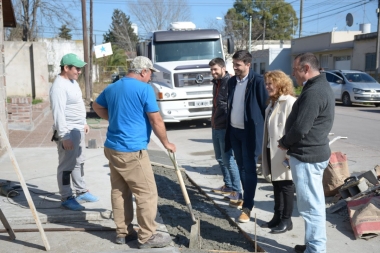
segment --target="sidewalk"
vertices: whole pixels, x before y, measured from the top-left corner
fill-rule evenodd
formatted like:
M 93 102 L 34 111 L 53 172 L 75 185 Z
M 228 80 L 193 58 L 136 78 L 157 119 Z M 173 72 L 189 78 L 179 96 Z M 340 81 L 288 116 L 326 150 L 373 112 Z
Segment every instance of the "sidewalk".
M 107 166 L 108 162 L 103 155 L 103 145 L 106 133 L 106 125 L 104 121 L 93 119 L 87 120 L 92 129 L 86 137 L 86 143 L 91 139 L 96 139 L 97 149 L 86 149 L 86 176 L 91 192 L 100 197 L 100 201 L 96 203 L 87 203 L 85 212 L 72 212 L 68 210 L 58 209 L 59 203 L 58 189 L 55 182 L 57 158 L 55 144 L 50 142 L 52 118 L 50 113 L 33 132 L 10 131 L 10 140 L 22 172 L 29 188 L 36 193 L 31 193 L 35 204 L 38 209 L 41 222 L 60 222 L 75 221 L 82 222 L 81 226 L 97 224 L 100 220 L 108 220 L 110 227 L 114 226 L 110 219 L 111 215 L 109 173 Z M 293 230 L 283 234 L 270 234 L 268 229 L 262 229 L 259 225 L 271 219 L 273 208 L 273 192 L 272 185 L 267 182 L 260 176 L 255 199 L 255 208 L 251 214 L 251 221 L 247 223 L 235 223 L 254 240 L 256 234 L 258 245 L 268 252 L 293 252 L 294 245 L 303 243 L 304 233 L 304 222 L 298 213 L 296 203 L 292 218 L 294 225 Z M 328 252 L 377 252 L 380 241 L 379 236 L 368 241 L 360 240 L 355 240 L 348 217 L 337 214 L 327 214 L 327 220 Z M 227 202 L 223 201 L 222 196 L 211 193 L 211 189 L 219 186 L 222 181 L 222 175 L 215 161 L 203 161 L 204 166 L 193 166 L 189 164 L 181 164 L 190 178 L 219 206 L 223 208 L 233 222 L 240 213 L 237 209 L 229 207 Z M 34 223 L 31 211 L 9 203 L 4 197 L 0 197 L 0 206 L 12 225 Z M 99 252 L 107 252 L 106 248 L 111 247 L 109 252 L 115 252 L 126 248 L 112 243 L 114 234 L 105 232 L 101 235 L 94 232 L 89 232 L 88 236 L 99 245 Z M 152 162 L 169 166 L 173 166 L 156 137 L 152 133 L 152 139 L 149 145 L 149 154 Z M 34 237 L 20 239 L 29 243 L 18 242 L 19 252 L 36 252 L 36 248 L 41 248 L 42 242 L 38 233 L 33 233 Z M 18 182 L 17 177 L 6 153 L 0 160 L 2 171 L 0 178 Z M 79 245 L 76 252 L 89 247 L 89 242 L 80 242 L 75 236 L 75 232 L 63 232 L 62 237 L 73 241 Z M 7 234 L 0 234 L 0 238 L 5 248 L 15 246 L 6 240 Z M 59 241 L 54 233 L 49 233 L 48 239 L 59 245 Z M 167 231 L 158 214 L 157 219 L 160 223 L 160 230 Z M 57 250 L 55 249 L 51 252 L 69 252 L 68 249 Z M 136 246 L 131 243 L 129 250 L 136 250 Z M 175 252 L 176 248 L 168 248 L 166 252 Z M 23 206 L 28 206 L 24 199 L 19 204 Z M 255 226 L 255 217 L 256 216 L 257 226 Z M 53 194 L 46 197 L 49 192 Z M 65 246 L 65 241 L 60 243 Z

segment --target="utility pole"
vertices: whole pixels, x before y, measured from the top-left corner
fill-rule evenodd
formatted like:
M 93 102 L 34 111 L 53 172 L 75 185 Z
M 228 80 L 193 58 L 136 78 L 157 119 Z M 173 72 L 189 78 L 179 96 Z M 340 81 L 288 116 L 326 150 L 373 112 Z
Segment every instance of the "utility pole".
M 92 51 L 94 43 L 93 42 L 93 0 L 90 0 L 90 36 L 90 41 L 89 54 L 89 82 L 90 94 L 90 98 L 92 98 L 93 94 L 93 84 L 92 80 L 93 72 L 93 55 Z
M 84 68 L 85 68 L 85 98 L 88 103 L 91 97 L 90 95 L 89 78 L 89 69 L 88 46 L 88 40 L 87 31 L 86 12 L 86 0 L 82 0 L 81 2 L 82 6 L 82 21 L 83 37 L 84 57 L 84 61 L 87 63 Z
M 299 35 L 299 39 L 302 35 L 302 29 L 303 13 L 303 0 L 300 0 L 300 20 Z
M 248 50 L 250 54 L 251 52 L 251 38 L 252 30 L 251 32 L 252 26 L 252 17 L 250 14 L 249 19 L 249 43 Z
M 263 31 L 263 35 L 262 46 L 262 50 L 264 50 L 265 36 L 266 24 L 266 20 L 264 17 Z
M 380 59 L 379 55 L 380 51 L 380 17 L 380 0 L 378 0 L 378 8 L 376 10 L 378 20 L 377 29 L 377 33 L 376 50 L 376 73 L 375 77 L 378 82 L 379 80 L 379 73 Z

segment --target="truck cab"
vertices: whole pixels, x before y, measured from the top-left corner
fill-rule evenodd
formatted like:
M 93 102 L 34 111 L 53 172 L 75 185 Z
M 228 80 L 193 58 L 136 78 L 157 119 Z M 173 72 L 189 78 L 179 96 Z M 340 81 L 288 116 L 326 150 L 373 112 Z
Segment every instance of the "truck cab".
M 162 118 L 166 122 L 177 122 L 195 119 L 204 119 L 211 118 L 213 96 L 212 91 L 212 78 L 208 64 L 211 59 L 218 57 L 225 59 L 221 34 L 216 29 L 195 29 L 195 25 L 190 22 L 176 22 L 171 24 L 169 31 L 156 31 L 151 33 L 147 40 L 140 42 L 137 47 L 137 55 L 145 56 L 151 59 L 155 68 L 161 71 L 153 73 L 150 83 L 154 90 Z M 231 39 L 228 39 L 228 51 L 233 53 L 233 44 Z

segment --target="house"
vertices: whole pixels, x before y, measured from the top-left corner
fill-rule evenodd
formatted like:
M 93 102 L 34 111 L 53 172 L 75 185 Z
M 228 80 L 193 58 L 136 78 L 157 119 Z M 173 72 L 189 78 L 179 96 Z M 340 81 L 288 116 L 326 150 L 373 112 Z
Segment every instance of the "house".
M 291 46 L 290 41 L 276 40 L 267 40 L 263 45 L 257 41 L 253 45 L 253 50 L 251 53 L 253 57 L 252 64 L 252 69 L 257 73 L 262 75 L 267 71 L 280 69 L 290 76 L 291 72 L 291 66 L 289 65 L 290 57 L 290 48 Z

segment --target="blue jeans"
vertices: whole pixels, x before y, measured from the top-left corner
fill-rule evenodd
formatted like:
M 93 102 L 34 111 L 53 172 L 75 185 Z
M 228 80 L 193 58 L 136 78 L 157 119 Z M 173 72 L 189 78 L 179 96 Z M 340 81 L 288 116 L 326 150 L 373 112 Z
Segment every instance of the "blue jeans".
M 236 128 L 231 126 L 230 136 L 230 140 L 231 144 L 236 160 L 239 170 L 244 193 L 243 196 L 243 208 L 245 207 L 252 211 L 254 204 L 254 200 L 257 183 L 257 179 L 256 166 L 257 157 L 253 153 L 249 153 L 247 149 L 249 139 L 247 140 L 245 130 Z
M 324 171 L 328 164 L 328 160 L 324 162 L 316 163 L 304 163 L 295 158 L 290 155 L 290 166 L 294 183 L 295 183 L 297 200 L 298 211 L 305 221 L 305 235 L 306 253 L 316 252 L 321 253 L 326 253 L 326 221 L 325 200 L 322 181 Z
M 226 129 L 212 129 L 212 138 L 215 155 L 215 157 L 220 166 L 223 175 L 224 181 L 224 185 L 241 194 L 241 191 L 239 171 L 232 153 L 232 149 L 227 152 L 224 152 L 225 148 L 225 137 Z

